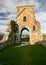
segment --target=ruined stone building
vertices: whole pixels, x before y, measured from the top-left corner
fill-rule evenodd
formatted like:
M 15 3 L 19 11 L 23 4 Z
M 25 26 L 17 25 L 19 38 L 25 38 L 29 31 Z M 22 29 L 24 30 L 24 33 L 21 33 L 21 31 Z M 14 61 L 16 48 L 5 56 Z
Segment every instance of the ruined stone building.
M 30 5 L 32 6 L 18 6 L 17 9 L 17 14 L 16 21 L 19 27 L 18 31 L 19 35 L 22 35 L 21 34 L 22 30 L 26 28 L 27 30 L 28 28 L 29 34 L 29 42 L 30 44 L 34 44 L 34 43 L 42 40 L 43 39 L 42 36 L 41 32 L 40 23 L 35 19 L 34 6 L 35 5 Z M 18 38 L 19 40 L 20 38 L 20 36 Z
M 17 8 L 16 16 L 16 20 L 15 20 L 18 26 L 17 28 L 16 39 L 15 38 L 16 42 L 16 43 L 20 43 L 21 39 L 21 34 L 23 30 L 23 29 L 27 29 L 29 32 L 29 44 L 35 44 L 35 42 L 38 42 L 43 40 L 43 37 L 42 37 L 40 23 L 35 19 L 34 6 L 35 5 L 29 5 L 27 6 L 19 6 L 15 7 Z M 10 34 L 7 33 L 5 34 L 3 39 L 6 38 L 5 40 L 8 39 L 8 35 Z M 9 26 L 9 28 L 10 28 L 10 27 Z M 9 31 L 10 31 L 10 30 L 9 29 Z M 7 32 L 7 31 L 6 30 L 6 32 Z M 6 35 L 7 35 L 7 36 L 6 37 Z

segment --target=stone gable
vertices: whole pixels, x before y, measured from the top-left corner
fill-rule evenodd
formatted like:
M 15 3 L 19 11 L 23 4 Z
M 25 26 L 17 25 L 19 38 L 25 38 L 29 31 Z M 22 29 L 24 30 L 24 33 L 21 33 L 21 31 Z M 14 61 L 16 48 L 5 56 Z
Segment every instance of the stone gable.
M 34 5 L 30 5 L 32 6 L 18 6 L 17 9 L 17 16 L 16 20 L 19 27 L 19 33 L 21 36 L 21 30 L 25 28 L 27 28 L 29 31 L 29 42 L 30 44 L 34 44 L 36 42 L 43 40 L 43 37 L 42 37 L 40 24 L 35 18 L 34 7 Z M 26 21 L 23 20 L 24 16 L 26 19 Z M 33 30 L 33 27 L 35 27 L 35 30 Z M 19 9 L 19 10 L 18 11 L 18 9 Z

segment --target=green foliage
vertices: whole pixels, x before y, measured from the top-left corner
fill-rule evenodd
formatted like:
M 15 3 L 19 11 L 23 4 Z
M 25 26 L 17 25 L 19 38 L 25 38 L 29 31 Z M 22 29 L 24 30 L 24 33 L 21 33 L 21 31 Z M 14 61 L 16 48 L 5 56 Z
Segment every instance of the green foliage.
M 2 32 L 0 35 L 0 39 L 1 41 L 4 35 Z
M 21 42 L 29 42 L 29 37 L 27 38 L 21 38 Z
M 16 33 L 18 29 L 18 26 L 16 22 L 17 21 L 11 20 L 11 28 L 14 33 Z
M 15 21 L 13 20 L 11 20 L 11 28 L 12 32 L 14 32 L 16 28 L 15 27 Z
M 31 45 L 33 46 L 28 45 L 24 46 L 18 45 L 12 45 L 0 51 L 0 64 L 3 65 L 46 65 L 46 48 L 44 48 L 39 45 Z
M 17 25 L 15 21 L 13 20 L 11 20 L 11 32 L 10 32 L 8 41 L 11 43 L 14 43 L 14 38 L 16 38 L 16 25 Z
M 43 39 L 46 39 L 46 34 L 43 34 Z
M 9 24 L 11 27 L 10 28 L 11 28 L 11 31 L 9 31 L 10 32 L 7 41 L 1 42 L 1 44 L 0 44 L 0 49 L 4 48 L 12 44 L 15 43 L 16 40 L 16 22 L 13 20 L 10 21 L 10 24 Z M 14 39 L 15 38 L 15 39 Z M 15 41 L 14 41 L 15 40 Z
M 14 33 L 11 31 L 10 33 L 7 41 L 10 43 L 14 43 Z

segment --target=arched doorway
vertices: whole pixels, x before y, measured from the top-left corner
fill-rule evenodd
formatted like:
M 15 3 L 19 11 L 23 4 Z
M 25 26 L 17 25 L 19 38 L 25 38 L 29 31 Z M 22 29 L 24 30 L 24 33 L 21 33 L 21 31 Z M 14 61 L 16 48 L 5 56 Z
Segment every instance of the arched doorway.
M 20 39 L 21 44 L 29 44 L 29 30 L 26 28 L 24 28 L 21 30 Z

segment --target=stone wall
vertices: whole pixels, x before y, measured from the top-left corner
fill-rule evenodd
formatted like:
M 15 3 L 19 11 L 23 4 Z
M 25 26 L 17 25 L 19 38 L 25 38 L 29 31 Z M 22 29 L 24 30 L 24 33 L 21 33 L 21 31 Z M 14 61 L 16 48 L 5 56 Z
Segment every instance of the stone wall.
M 35 44 L 35 43 L 43 40 L 43 37 L 41 31 L 40 23 L 35 19 L 34 6 L 32 5 L 33 6 L 29 5 L 31 6 L 18 6 L 17 9 L 17 15 L 16 20 L 19 27 L 19 31 L 18 29 L 20 35 L 21 35 L 21 31 L 24 29 L 28 29 L 29 31 L 29 43 L 30 45 Z M 26 17 L 26 21 L 24 21 L 24 17 Z M 21 42 L 21 38 L 19 37 L 17 38 L 20 39 Z M 35 31 L 34 29 L 35 26 Z M 20 43 L 20 42 L 19 41 L 19 43 Z
M 46 47 L 46 40 L 42 40 L 42 41 L 37 42 L 38 44 L 44 47 Z
M 5 35 L 4 35 L 2 40 L 0 42 L 0 49 L 1 49 L 8 46 L 12 44 L 14 44 L 14 30 L 13 32 L 14 25 L 13 27 L 14 21 L 9 21 L 7 25 L 7 29 Z
M 2 40 L 0 42 L 0 49 L 5 47 L 6 46 L 11 45 L 9 44 L 20 43 L 21 39 L 20 37 L 22 29 L 26 28 L 27 29 L 29 30 L 29 42 L 31 45 L 36 43 L 34 42 L 38 42 L 43 40 L 43 36 L 42 38 L 40 23 L 37 21 L 36 21 L 34 13 L 34 5 L 30 6 L 21 6 L 17 7 L 17 14 L 16 21 L 12 20 L 8 22 L 7 27 L 7 29 L 5 35 L 4 35 Z M 26 17 L 26 21 L 24 21 L 24 15 Z M 33 28 L 35 25 L 35 30 L 33 30 Z
M 43 40 L 41 41 L 35 43 L 38 44 L 46 48 L 46 40 Z

